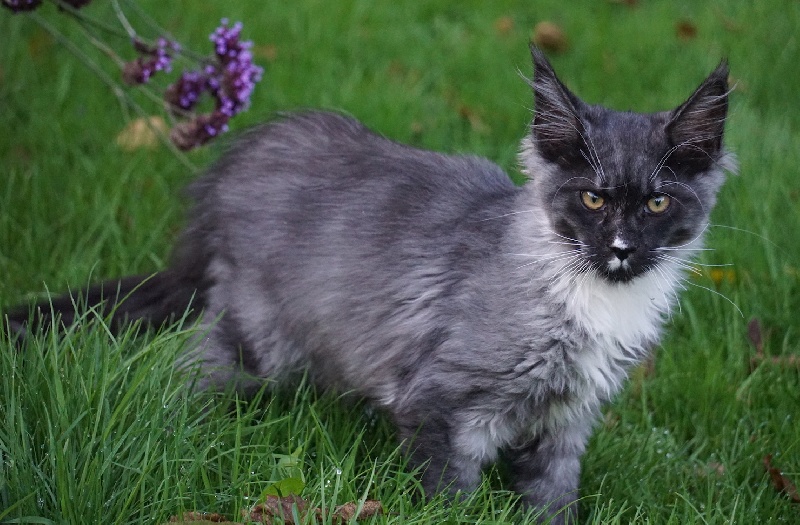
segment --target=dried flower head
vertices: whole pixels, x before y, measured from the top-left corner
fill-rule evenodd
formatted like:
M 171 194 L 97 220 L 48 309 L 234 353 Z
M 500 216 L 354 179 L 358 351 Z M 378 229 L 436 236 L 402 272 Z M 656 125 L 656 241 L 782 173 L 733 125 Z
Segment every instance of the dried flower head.
M 214 111 L 210 113 L 199 115 L 189 121 L 175 125 L 170 133 L 170 140 L 181 150 L 189 150 L 202 145 L 228 129 L 228 124 L 229 116 L 219 111 Z
M 141 54 L 136 60 L 126 63 L 123 69 L 123 80 L 130 85 L 142 84 L 147 83 L 155 72 L 160 71 L 171 72 L 172 53 L 179 51 L 180 47 L 178 43 L 169 41 L 163 38 L 159 38 L 154 46 L 150 46 L 135 38 L 133 44 L 134 48 Z

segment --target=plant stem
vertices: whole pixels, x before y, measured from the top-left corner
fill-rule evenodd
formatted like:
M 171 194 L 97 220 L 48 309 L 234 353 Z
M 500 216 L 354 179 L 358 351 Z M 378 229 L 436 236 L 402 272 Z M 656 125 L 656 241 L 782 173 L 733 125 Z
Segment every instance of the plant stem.
M 121 85 L 112 78 L 93 60 L 73 42 L 36 12 L 31 12 L 27 15 L 37 23 L 88 67 L 116 94 L 118 98 L 135 111 L 139 116 L 144 118 L 148 125 L 160 139 L 186 167 L 194 171 L 198 168 L 189 160 L 187 156 L 174 145 L 167 135 L 150 124 L 147 112 L 127 94 Z

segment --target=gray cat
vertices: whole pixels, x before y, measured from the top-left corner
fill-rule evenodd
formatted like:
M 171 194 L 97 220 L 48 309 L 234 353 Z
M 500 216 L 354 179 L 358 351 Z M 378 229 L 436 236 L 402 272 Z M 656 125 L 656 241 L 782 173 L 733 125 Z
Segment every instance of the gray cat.
M 482 467 L 496 460 L 500 451 L 509 461 L 514 487 L 528 504 L 562 523 L 575 517 L 581 456 L 602 404 L 618 391 L 629 369 L 648 356 L 676 299 L 689 258 L 697 251 L 725 171 L 735 167 L 721 140 L 727 111 L 727 65 L 723 62 L 678 109 L 652 114 L 618 112 L 582 102 L 561 83 L 543 54 L 533 49 L 535 112 L 529 135 L 523 140 L 520 161 L 529 182 L 517 187 L 499 167 L 485 159 L 423 151 L 387 140 L 350 118 L 330 113 L 300 113 L 249 131 L 189 191 L 196 202 L 169 269 L 149 277 L 132 277 L 86 290 L 89 302 L 105 301 L 120 321 L 140 319 L 159 325 L 193 305 L 206 334 L 180 365 L 200 364 L 201 384 L 215 388 L 256 378 L 286 379 L 306 370 L 316 385 L 359 393 L 390 415 L 414 465 L 427 464 L 421 479 L 427 493 L 471 491 L 479 484 Z M 71 298 L 63 297 L 52 302 L 66 324 L 75 319 Z M 10 329 L 25 335 L 29 309 L 10 314 Z M 39 308 L 39 322 L 48 322 L 49 305 Z

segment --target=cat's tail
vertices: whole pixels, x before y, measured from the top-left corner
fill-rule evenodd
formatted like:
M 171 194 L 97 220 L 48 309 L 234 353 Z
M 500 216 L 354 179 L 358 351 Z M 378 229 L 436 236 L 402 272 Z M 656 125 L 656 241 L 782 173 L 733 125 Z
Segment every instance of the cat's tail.
M 11 337 L 19 344 L 37 332 L 68 327 L 85 319 L 99 318 L 110 321 L 108 325 L 114 333 L 129 323 L 140 321 L 144 324 L 156 327 L 188 317 L 202 309 L 202 294 L 196 284 L 182 278 L 172 271 L 167 270 L 151 275 L 139 275 L 106 281 L 76 292 L 62 295 L 31 305 L 21 305 L 4 314 L 0 313 L 0 323 L 5 324 Z

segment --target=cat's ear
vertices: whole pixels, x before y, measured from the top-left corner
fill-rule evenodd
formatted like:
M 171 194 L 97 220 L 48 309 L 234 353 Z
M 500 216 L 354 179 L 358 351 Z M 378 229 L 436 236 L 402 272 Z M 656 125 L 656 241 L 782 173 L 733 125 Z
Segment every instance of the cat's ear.
M 728 105 L 728 78 L 729 70 L 727 62 L 723 61 L 718 66 L 683 104 L 670 113 L 666 127 L 666 132 L 672 146 L 676 147 L 676 154 L 684 160 L 699 164 L 701 168 L 706 168 L 720 160 L 724 154 L 722 140 Z
M 579 108 L 583 103 L 567 89 L 557 77 L 545 54 L 535 46 L 531 46 L 534 69 L 534 77 L 531 85 L 534 91 L 535 110 L 531 130 L 532 140 L 541 155 L 548 160 L 555 162 L 567 161 L 581 150 L 582 143 L 581 133 L 585 132 L 579 114 Z

